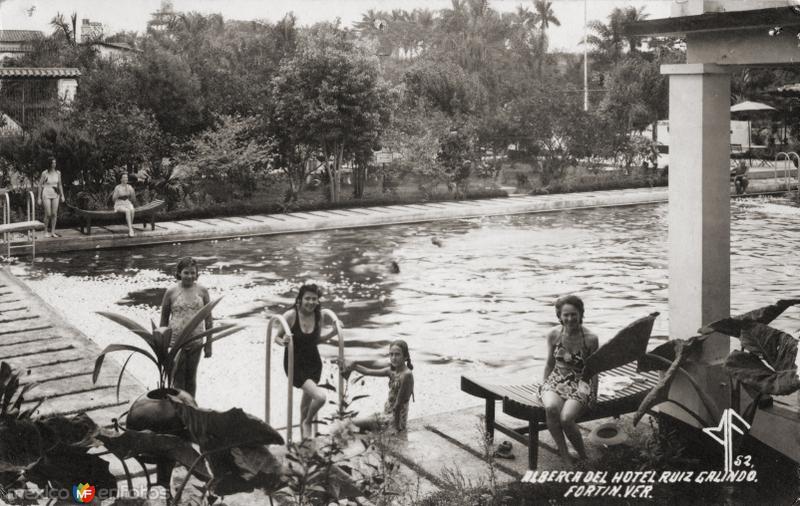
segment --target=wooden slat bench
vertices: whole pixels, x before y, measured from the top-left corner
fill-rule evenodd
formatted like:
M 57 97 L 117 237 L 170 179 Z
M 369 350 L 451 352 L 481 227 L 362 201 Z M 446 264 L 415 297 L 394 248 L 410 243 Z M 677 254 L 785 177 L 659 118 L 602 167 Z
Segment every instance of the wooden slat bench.
M 492 437 L 495 429 L 528 446 L 528 461 L 529 469 L 536 469 L 538 460 L 538 432 L 547 428 L 545 411 L 538 394 L 539 383 L 519 384 L 515 385 L 491 383 L 461 375 L 461 391 L 485 400 L 485 413 L 486 433 Z M 630 363 L 600 374 L 600 382 L 606 376 L 640 377 L 645 379 L 636 381 L 611 395 L 600 395 L 593 409 L 585 411 L 579 422 L 611 417 L 617 417 L 623 414 L 636 411 L 646 395 L 659 382 L 659 374 L 655 372 L 636 373 L 636 363 Z M 495 416 L 495 405 L 496 401 L 502 401 L 503 412 L 515 418 L 527 421 L 527 427 L 514 428 L 496 421 Z
M 85 210 L 69 206 L 81 219 L 80 231 L 91 236 L 91 230 L 92 222 L 102 221 L 125 222 L 124 213 L 111 210 Z M 151 230 L 155 230 L 155 215 L 167 204 L 162 200 L 155 200 L 147 204 L 134 208 L 134 223 L 140 220 L 145 229 L 148 222 L 151 226 Z

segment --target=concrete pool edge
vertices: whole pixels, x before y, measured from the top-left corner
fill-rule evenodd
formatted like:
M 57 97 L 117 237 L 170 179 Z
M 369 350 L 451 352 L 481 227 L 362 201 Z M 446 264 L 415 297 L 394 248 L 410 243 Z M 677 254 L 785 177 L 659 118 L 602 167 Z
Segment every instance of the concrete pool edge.
M 524 214 L 605 207 L 663 203 L 668 201 L 668 187 L 631 189 L 530 196 L 514 196 L 503 198 L 411 204 L 379 207 L 345 208 L 328 211 L 298 212 L 278 215 L 262 215 L 156 222 L 156 230 L 138 230 L 134 238 L 127 237 L 127 228 L 122 225 L 95 228 L 95 233 L 89 237 L 74 229 L 64 229 L 61 237 L 37 240 L 37 253 L 54 253 L 85 250 L 108 249 L 254 236 L 298 233 L 348 228 L 358 228 L 504 215 Z M 782 183 L 757 181 L 751 184 L 751 192 L 782 191 Z

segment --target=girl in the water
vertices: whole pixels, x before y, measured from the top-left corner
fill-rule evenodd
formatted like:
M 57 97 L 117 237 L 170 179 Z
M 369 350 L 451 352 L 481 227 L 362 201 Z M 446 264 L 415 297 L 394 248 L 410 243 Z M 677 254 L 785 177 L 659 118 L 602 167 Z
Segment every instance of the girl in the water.
M 388 396 L 383 412 L 377 413 L 369 417 L 354 420 L 354 424 L 363 430 L 374 430 L 383 426 L 391 425 L 395 432 L 402 432 L 406 430 L 407 425 L 409 402 L 413 394 L 414 385 L 413 368 L 407 343 L 402 340 L 396 340 L 389 346 L 389 356 L 390 366 L 381 368 L 372 368 L 361 365 L 355 362 L 345 362 L 342 368 L 342 373 L 347 374 L 354 370 L 364 375 L 389 377 L 389 389 Z

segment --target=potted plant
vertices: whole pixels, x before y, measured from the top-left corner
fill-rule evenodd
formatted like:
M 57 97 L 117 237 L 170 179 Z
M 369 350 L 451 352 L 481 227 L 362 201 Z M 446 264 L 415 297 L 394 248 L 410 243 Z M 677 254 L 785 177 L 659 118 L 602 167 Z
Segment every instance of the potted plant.
M 154 363 L 158 371 L 158 388 L 148 392 L 134 401 L 129 409 L 126 420 L 126 426 L 130 429 L 176 434 L 182 431 L 184 426 L 170 399 L 185 404 L 196 406 L 191 394 L 173 387 L 174 375 L 179 357 L 196 341 L 207 337 L 212 343 L 237 332 L 243 328 L 234 324 L 225 324 L 208 329 L 195 335 L 194 331 L 199 324 L 206 319 L 221 299 L 216 299 L 199 310 L 192 318 L 175 341 L 175 345 L 171 347 L 172 329 L 165 327 L 156 327 L 154 322 L 150 331 L 125 316 L 108 312 L 97 313 L 125 327 L 140 337 L 149 346 L 149 350 L 136 346 L 124 344 L 113 344 L 106 347 L 96 359 L 92 381 L 97 382 L 106 354 L 119 351 L 130 351 L 131 353 L 123 364 L 117 383 L 117 397 L 124 372 L 130 359 L 137 354 L 145 356 Z

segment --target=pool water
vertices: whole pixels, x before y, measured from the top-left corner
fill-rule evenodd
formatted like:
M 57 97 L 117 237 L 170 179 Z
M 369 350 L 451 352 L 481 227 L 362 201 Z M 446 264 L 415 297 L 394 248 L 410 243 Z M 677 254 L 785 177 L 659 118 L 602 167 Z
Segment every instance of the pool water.
M 94 313 L 101 310 L 118 312 L 145 324 L 150 320 L 158 322 L 161 297 L 170 283 L 176 258 L 193 255 L 202 267 L 199 282 L 210 289 L 212 298 L 223 296 L 214 317 L 243 324 L 247 329 L 216 344 L 213 358 L 201 360 L 197 401 L 203 406 L 222 410 L 236 405 L 263 417 L 266 316 L 288 309 L 300 283 L 311 279 L 325 286 L 324 305 L 336 312 L 344 323 L 348 359 L 388 361 L 388 344 L 396 338 L 408 341 L 415 369 L 415 401 L 411 404 L 410 418 L 476 405 L 480 401 L 460 393 L 459 378 L 463 372 L 532 380 L 542 377 L 546 348 L 544 334 L 557 323 L 552 303 L 560 294 L 579 293 L 586 305 L 585 324 L 606 341 L 627 322 L 659 310 L 653 335 L 667 335 L 667 205 L 638 206 L 569 211 L 227 240 L 51 255 L 44 257 L 32 267 L 18 265 L 15 272 L 25 277 L 34 290 L 101 346 L 117 341 L 136 345 L 137 337 Z M 797 294 L 795 272 L 800 210 L 771 201 L 738 199 L 732 203 L 732 312 L 741 312 Z M 380 409 L 387 393 L 386 379 L 367 379 L 350 385 L 350 393 L 371 395 L 354 406 L 364 412 Z M 280 363 L 282 350 L 275 347 L 273 420 L 283 420 L 286 380 Z M 142 360 L 130 362 L 131 371 L 149 387 L 157 381 L 152 365 Z M 794 334 L 800 326 L 799 311 L 791 309 L 774 324 Z M 337 355 L 333 344 L 320 347 L 325 359 Z M 326 360 L 324 377 L 333 382 L 335 368 Z

